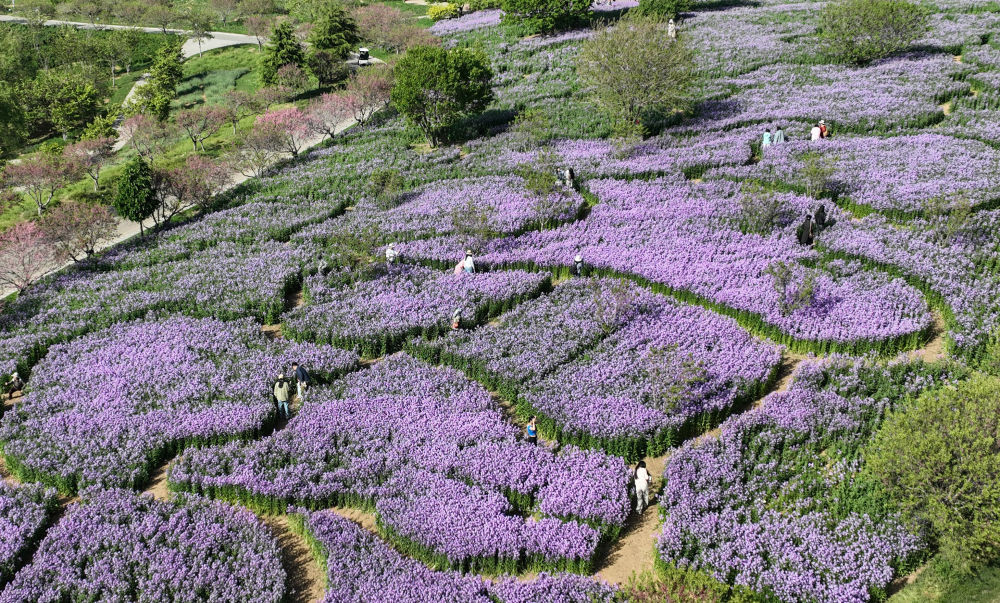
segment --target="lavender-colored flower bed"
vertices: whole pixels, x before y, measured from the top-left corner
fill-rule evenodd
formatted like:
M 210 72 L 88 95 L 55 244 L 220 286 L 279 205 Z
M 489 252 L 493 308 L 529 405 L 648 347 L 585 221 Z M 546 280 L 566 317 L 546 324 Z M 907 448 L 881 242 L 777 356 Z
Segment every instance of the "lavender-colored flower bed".
M 795 63 L 807 61 L 815 50 L 818 17 L 822 4 L 814 3 L 789 3 L 774 7 L 735 7 L 725 10 L 696 12 L 682 21 L 679 28 L 690 47 L 696 51 L 696 61 L 701 70 L 709 76 L 738 75 L 776 62 Z
M 997 239 L 1000 211 L 978 211 L 966 226 L 956 230 L 948 217 L 912 220 L 903 228 L 898 228 L 881 216 L 871 215 L 860 221 L 850 221 L 839 224 L 822 235 L 820 245 L 827 250 L 868 261 L 898 272 L 920 283 L 943 302 L 949 329 L 947 338 L 955 351 L 974 358 L 982 351 L 981 347 L 995 332 L 1000 322 L 1000 295 L 995 284 L 995 272 L 1000 263 L 1000 243 Z
M 439 21 L 430 27 L 430 32 L 438 36 L 444 36 L 457 34 L 483 28 L 499 25 L 503 13 L 500 9 L 479 10 L 460 17 Z
M 426 358 L 434 364 L 442 362 L 460 369 L 512 400 L 521 389 L 595 345 L 603 338 L 640 316 L 648 306 L 654 305 L 655 296 L 637 285 L 612 279 L 575 279 L 556 287 L 552 293 L 526 303 L 499 317 L 497 323 L 484 326 L 473 331 L 453 332 L 433 340 L 414 340 L 415 353 Z
M 173 502 L 161 502 L 125 490 L 111 490 L 87 492 L 84 502 L 71 505 L 64 517 L 48 532 L 32 560 L 0 594 L 0 601 L 7 603 L 31 603 L 71 601 L 172 601 L 187 600 L 265 602 L 279 603 L 286 594 L 285 577 L 278 546 L 266 527 L 252 513 L 223 504 L 185 496 Z
M 471 228 L 498 234 L 514 234 L 570 220 L 576 217 L 585 201 L 575 190 L 565 188 L 543 197 L 528 191 L 523 180 L 517 177 L 489 177 L 436 183 L 418 192 L 407 194 L 402 203 L 390 209 L 383 209 L 375 202 L 363 200 L 343 216 L 331 219 L 303 230 L 295 235 L 295 240 L 328 240 L 359 233 L 369 239 L 388 242 L 444 235 Z
M 805 267 L 798 262 L 817 258 L 814 250 L 796 244 L 794 234 L 800 216 L 815 209 L 818 201 L 791 194 L 776 194 L 782 205 L 784 216 L 769 235 L 745 234 L 739 228 L 741 191 L 737 184 L 721 182 L 696 185 L 602 179 L 587 184 L 601 200 L 587 219 L 555 229 L 489 242 L 480 255 L 480 266 L 533 265 L 552 267 L 571 267 L 576 249 L 581 248 L 586 266 L 628 274 L 737 318 L 745 327 L 760 331 L 784 343 L 821 351 L 878 348 L 884 350 L 918 345 L 932 321 L 920 293 L 900 279 L 892 279 L 856 265 L 842 265 L 834 272 Z M 792 283 L 803 283 L 811 271 L 816 277 L 809 302 L 797 309 L 783 308 L 774 278 L 766 272 L 780 261 L 792 266 Z M 403 244 L 399 249 L 405 256 L 445 262 L 447 251 L 467 241 L 446 238 Z M 842 221 L 842 214 L 828 207 L 829 214 Z
M 520 271 L 462 274 L 406 265 L 394 267 L 370 280 L 364 280 L 348 285 L 325 288 L 322 277 L 310 279 L 307 283 L 307 291 L 312 303 L 284 315 L 283 322 L 286 335 L 295 339 L 314 341 L 358 349 L 364 356 L 375 357 L 395 350 L 410 337 L 421 334 L 431 336 L 448 330 L 455 309 L 461 309 L 463 325 L 475 324 L 499 313 L 522 300 L 534 297 L 549 286 L 548 276 Z
M 774 145 L 766 150 L 761 161 L 753 165 L 723 167 L 708 173 L 743 179 L 773 180 L 804 187 L 804 172 L 811 157 L 820 156 L 833 170 L 829 185 L 854 203 L 879 211 L 900 214 L 914 214 L 925 210 L 930 201 L 939 200 L 949 207 L 961 202 L 977 205 L 1000 200 L 1000 186 L 993 177 L 1000 162 L 1000 152 L 981 142 L 936 134 L 918 134 L 909 136 L 840 138 L 816 142 L 800 141 Z
M 732 320 L 700 308 L 680 305 L 659 296 L 648 311 L 580 358 L 562 366 L 540 382 L 529 385 L 517 403 L 522 415 L 540 414 L 543 431 L 557 434 L 560 439 L 606 450 L 632 459 L 661 455 L 668 446 L 677 444 L 680 438 L 699 433 L 715 425 L 733 409 L 734 404 L 747 402 L 763 394 L 781 362 L 781 348 L 758 341 Z
M 883 60 L 865 68 L 854 68 L 836 65 L 799 66 L 784 64 L 766 66 L 742 76 L 721 81 L 720 85 L 736 88 L 738 92 L 730 98 L 705 102 L 699 109 L 699 118 L 685 123 L 685 129 L 699 132 L 773 120 L 815 122 L 823 118 L 829 123 L 835 136 L 846 130 L 869 134 L 894 131 L 901 127 L 921 127 L 936 122 L 943 115 L 938 103 L 968 91 L 968 84 L 953 79 L 969 69 L 946 55 L 916 55 Z
M 434 571 L 418 561 L 405 557 L 374 535 L 352 522 L 331 511 L 309 512 L 298 508 L 293 516 L 311 540 L 318 544 L 326 565 L 328 589 L 323 603 L 380 603 L 389 596 L 400 603 L 488 603 L 497 599 L 502 603 L 528 603 L 534 601 L 557 603 L 593 603 L 610 602 L 615 592 L 613 588 L 598 581 L 572 574 L 540 575 L 529 583 L 507 578 L 492 583 L 476 576 L 468 576 L 452 571 Z
M 588 571 L 602 539 L 613 538 L 626 519 L 629 505 L 627 494 L 628 468 L 616 457 L 568 448 L 558 454 L 517 440 L 518 430 L 507 421 L 487 391 L 452 369 L 434 369 L 405 355 L 395 355 L 368 370 L 336 382 L 332 389 L 318 389 L 286 429 L 260 441 L 232 443 L 188 452 L 171 468 L 170 483 L 181 488 L 277 510 L 291 503 L 312 507 L 347 506 L 374 508 L 382 533 L 401 549 L 437 566 L 495 572 L 535 567 Z
M 995 31 L 1000 22 L 1000 14 L 989 11 L 979 11 L 963 13 L 932 13 L 930 17 L 930 29 L 922 38 L 914 42 L 914 46 L 931 46 L 962 53 L 962 47 L 966 45 L 980 45 Z
M 700 136 L 677 137 L 664 135 L 624 148 L 619 148 L 614 142 L 602 139 L 590 140 L 565 140 L 556 142 L 551 148 L 558 156 L 560 164 L 573 167 L 576 172 L 586 176 L 615 176 L 622 177 L 652 173 L 678 176 L 682 174 L 696 175 L 705 169 L 726 165 L 740 165 L 747 162 L 751 155 L 751 145 L 760 135 L 760 127 L 748 127 L 724 132 L 714 132 Z M 509 151 L 499 161 L 512 167 L 522 164 L 534 164 L 540 154 L 536 151 Z M 487 157 L 485 161 L 497 161 L 492 157 Z
M 905 403 L 908 396 L 949 377 L 945 369 L 921 364 L 886 367 L 844 360 L 806 362 L 798 369 L 792 391 L 771 394 L 760 407 L 724 423 L 719 438 L 684 446 L 669 458 L 661 502 L 665 526 L 656 546 L 662 560 L 709 571 L 720 580 L 766 592 L 783 601 L 866 601 L 883 589 L 909 557 L 925 545 L 905 530 L 898 518 L 884 511 L 884 504 L 854 483 L 854 477 L 861 468 L 857 450 L 871 437 L 891 405 Z
M 7 464 L 22 480 L 42 480 L 70 493 L 90 484 L 137 487 L 143 484 L 157 464 L 180 445 L 228 440 L 236 436 L 261 434 L 275 418 L 269 390 L 277 374 L 297 361 L 308 367 L 316 378 L 329 379 L 355 367 L 358 358 L 347 351 L 282 341 L 270 342 L 250 320 L 234 323 L 176 317 L 161 321 L 125 323 L 52 348 L 35 370 L 29 383 L 30 390 L 14 410 L 4 414 L 0 435 Z
M 44 533 L 44 529 L 56 512 L 58 505 L 55 490 L 32 484 L 15 487 L 5 482 L 0 482 L 0 541 L 0 587 L 6 584 L 25 560 L 24 556 L 34 546 Z

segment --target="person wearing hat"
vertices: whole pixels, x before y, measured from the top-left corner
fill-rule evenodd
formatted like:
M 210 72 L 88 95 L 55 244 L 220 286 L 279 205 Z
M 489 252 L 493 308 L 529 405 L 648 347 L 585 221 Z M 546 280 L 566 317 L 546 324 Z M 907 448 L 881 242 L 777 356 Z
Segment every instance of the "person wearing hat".
M 284 377 L 284 373 L 279 374 L 273 390 L 273 394 L 278 406 L 278 416 L 284 419 L 289 419 L 289 387 L 288 382 Z
M 465 258 L 463 264 L 464 272 L 470 274 L 475 273 L 475 265 L 471 250 L 466 250 L 465 254 Z
M 389 264 L 393 264 L 397 261 L 398 254 L 394 247 L 394 243 L 390 242 L 386 248 L 385 253 L 386 262 Z
M 819 124 L 820 132 L 820 138 L 826 138 L 830 135 L 826 124 L 824 120 L 820 120 Z

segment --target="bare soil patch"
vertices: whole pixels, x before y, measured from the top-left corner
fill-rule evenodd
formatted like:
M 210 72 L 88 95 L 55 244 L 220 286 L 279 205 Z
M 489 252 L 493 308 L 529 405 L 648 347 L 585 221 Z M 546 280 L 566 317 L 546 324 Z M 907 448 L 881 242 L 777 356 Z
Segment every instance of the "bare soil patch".
M 262 520 L 272 533 L 280 547 L 282 564 L 287 574 L 288 595 L 285 600 L 294 603 L 319 603 L 325 595 L 322 570 L 313 556 L 308 544 L 303 536 L 298 534 L 291 528 L 287 516 L 283 515 L 261 516 Z M 260 570 L 266 571 L 267 567 Z

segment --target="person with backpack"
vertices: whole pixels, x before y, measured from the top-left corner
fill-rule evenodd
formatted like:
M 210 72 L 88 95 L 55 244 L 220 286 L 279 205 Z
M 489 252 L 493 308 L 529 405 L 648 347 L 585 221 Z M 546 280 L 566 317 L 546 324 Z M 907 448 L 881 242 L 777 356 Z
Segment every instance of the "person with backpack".
M 651 484 L 651 478 L 648 472 L 644 461 L 640 461 L 634 471 L 633 477 L 636 494 L 636 512 L 641 515 L 645 511 L 649 504 L 649 488 Z
M 280 418 L 287 420 L 290 416 L 289 407 L 289 388 L 288 383 L 282 372 L 278 377 L 273 389 L 273 395 L 278 407 L 278 413 Z
M 304 399 L 304 395 L 311 383 L 311 377 L 305 368 L 297 363 L 292 363 L 293 376 L 296 380 L 297 390 L 297 394 L 301 403 Z

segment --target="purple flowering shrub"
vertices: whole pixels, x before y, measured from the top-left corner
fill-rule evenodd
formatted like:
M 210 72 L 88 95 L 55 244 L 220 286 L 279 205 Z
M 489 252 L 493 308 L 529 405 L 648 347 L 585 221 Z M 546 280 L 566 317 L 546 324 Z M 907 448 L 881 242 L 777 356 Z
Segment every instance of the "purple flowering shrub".
M 523 420 L 538 415 L 541 432 L 562 441 L 599 448 L 632 459 L 658 455 L 682 438 L 713 426 L 737 404 L 762 395 L 781 359 L 780 348 L 757 341 L 734 321 L 697 307 L 685 306 L 631 284 L 605 279 L 575 279 L 557 286 L 553 292 L 501 316 L 498 322 L 469 332 L 452 333 L 431 341 L 413 340 L 412 351 L 434 363 L 453 365 L 515 403 Z
M 894 216 L 909 217 L 923 212 L 930 200 L 941 199 L 948 207 L 964 201 L 975 206 L 1000 201 L 1000 186 L 993 182 L 993 175 L 1000 164 L 1000 152 L 981 142 L 936 134 L 919 134 L 910 136 L 839 138 L 817 143 L 805 141 L 790 142 L 773 146 L 766 150 L 761 161 L 753 165 L 725 167 L 710 171 L 708 176 L 719 175 L 741 179 L 769 180 L 804 188 L 803 172 L 808 158 L 818 155 L 832 167 L 831 185 L 841 196 L 837 203 L 850 205 L 865 213 L 876 211 Z
M 897 363 L 888 366 L 842 358 L 804 362 L 797 371 L 790 391 L 770 394 L 762 406 L 723 423 L 718 439 L 686 444 L 671 456 L 665 470 L 665 488 L 660 499 L 665 525 L 656 545 L 661 562 L 705 570 L 721 581 L 771 595 L 782 601 L 865 601 L 878 594 L 926 543 L 906 530 L 875 484 L 861 477 L 860 448 L 874 435 L 887 411 L 925 389 L 946 382 L 953 376 L 949 366 Z
M 423 603 L 431 600 L 440 603 L 488 603 L 495 600 L 504 603 L 527 603 L 533 601 L 544 601 L 554 603 L 610 603 L 615 592 L 614 588 L 592 579 L 572 574 L 541 574 L 535 579 L 525 582 L 513 578 L 501 579 L 494 582 L 448 570 L 436 571 L 419 562 L 404 556 L 376 536 L 332 511 L 310 512 L 296 508 L 292 518 L 318 551 L 326 570 L 328 589 L 323 603 L 375 603 L 384 601 L 387 594 L 400 603 Z
M 377 202 L 365 199 L 344 215 L 307 228 L 296 234 L 295 239 L 324 241 L 349 233 L 364 233 L 386 243 L 451 234 L 464 228 L 492 234 L 516 234 L 574 219 L 580 212 L 584 202 L 580 194 L 566 187 L 542 197 L 526 190 L 524 182 L 520 177 L 488 177 L 435 183 L 419 191 L 408 193 L 401 203 L 389 209 L 382 209 Z
M 7 584 L 14 575 L 16 570 L 24 563 L 26 554 L 31 551 L 44 534 L 45 529 L 55 515 L 58 507 L 58 501 L 55 490 L 45 488 L 37 484 L 28 484 L 21 486 L 14 486 L 4 481 L 0 483 L 0 587 Z
M 216 320 L 176 317 L 156 322 L 134 322 L 121 324 L 52 348 L 35 369 L 22 402 L 4 415 L 0 430 L 4 458 L 15 475 L 26 481 L 40 480 L 71 494 L 91 484 L 120 487 L 141 487 L 158 464 L 185 445 L 217 442 L 243 436 L 256 436 L 269 429 L 276 415 L 270 392 L 274 377 L 298 360 L 319 380 L 328 380 L 356 367 L 357 356 L 342 350 L 284 341 L 270 342 L 250 320 L 227 324 Z
M 434 369 L 402 353 L 311 394 L 310 400 L 285 429 L 256 442 L 235 442 L 186 452 L 171 468 L 169 479 L 172 487 L 279 511 L 291 503 L 313 508 L 344 506 L 374 509 L 381 533 L 400 549 L 437 567 L 490 572 L 513 572 L 526 568 L 589 571 L 602 542 L 613 539 L 629 514 L 627 489 L 628 469 L 620 459 L 595 452 L 566 448 L 558 453 L 517 440 L 519 430 L 510 424 L 488 392 L 453 369 Z
M 647 313 L 639 315 L 624 328 L 604 339 L 598 346 L 572 362 L 560 366 L 547 377 L 526 387 L 516 403 L 521 416 L 539 415 L 541 431 L 559 439 L 588 447 L 599 447 L 632 460 L 658 455 L 684 438 L 709 429 L 736 408 L 762 395 L 772 382 L 781 359 L 781 348 L 756 340 L 732 320 L 701 308 L 681 305 L 660 296 Z
M 331 288 L 320 275 L 306 280 L 306 290 L 310 303 L 283 316 L 284 333 L 290 338 L 331 344 L 357 350 L 366 357 L 378 357 L 396 350 L 409 338 L 416 335 L 431 337 L 448 330 L 454 310 L 461 309 L 462 324 L 467 325 L 480 323 L 525 299 L 536 297 L 549 286 L 549 278 L 545 275 L 520 271 L 462 274 L 413 266 L 394 266 L 370 279 L 347 284 L 336 282 Z
M 812 122 L 823 119 L 830 123 L 834 137 L 846 130 L 867 133 L 892 132 L 901 127 L 923 127 L 939 121 L 943 116 L 939 103 L 968 92 L 970 85 L 956 79 L 962 77 L 969 69 L 945 55 L 914 55 L 881 60 L 862 70 L 840 65 L 799 65 L 779 64 L 766 66 L 744 75 L 716 81 L 718 86 L 738 90 L 731 97 L 703 102 L 698 109 L 698 118 L 685 122 L 684 129 L 701 132 L 712 129 L 725 129 L 757 122 L 798 120 Z M 864 102 L 860 102 L 859 91 L 864 91 Z
M 266 527 L 251 512 L 194 497 L 180 497 L 171 502 L 162 502 L 124 490 L 87 491 L 82 502 L 71 505 L 64 516 L 49 530 L 32 560 L 0 594 L 0 601 L 11 603 L 112 600 L 117 601 L 159 601 L 200 600 L 280 603 L 286 594 L 285 577 L 278 546 Z
M 498 26 L 500 22 L 502 11 L 498 9 L 489 9 L 472 12 L 460 17 L 438 21 L 428 30 L 433 34 L 439 36 L 453 35 L 466 32 L 477 29 Z
M 431 340 L 416 339 L 411 342 L 410 351 L 434 364 L 444 363 L 455 367 L 509 399 L 514 400 L 521 389 L 599 343 L 603 338 L 634 320 L 655 303 L 656 296 L 636 285 L 611 279 L 574 279 L 554 287 L 553 292 L 521 305 L 499 317 L 496 324 L 490 324 L 471 331 L 455 331 Z
M 795 348 L 817 352 L 878 350 L 886 352 L 919 346 L 932 323 L 926 303 L 918 291 L 900 279 L 863 269 L 860 264 L 841 265 L 836 271 L 807 265 L 820 258 L 815 250 L 796 244 L 795 231 L 801 215 L 813 211 L 819 202 L 796 194 L 774 193 L 785 210 L 769 234 L 744 233 L 739 228 L 743 195 L 737 183 L 718 181 L 696 185 L 664 181 L 590 180 L 588 187 L 601 201 L 586 219 L 554 229 L 493 240 L 480 251 L 477 266 L 486 267 L 548 268 L 567 272 L 579 247 L 588 269 L 631 278 L 690 303 L 696 303 L 737 319 L 743 327 Z M 404 257 L 444 264 L 450 252 L 468 241 L 459 236 L 404 243 L 398 247 Z M 806 304 L 789 309 L 783 301 L 798 285 L 812 279 L 814 283 Z M 788 287 L 779 291 L 769 270 L 780 262 L 789 266 L 793 277 Z M 843 222 L 843 214 L 831 206 L 828 215 Z
M 890 272 L 899 274 L 923 289 L 943 312 L 948 328 L 946 341 L 950 350 L 973 360 L 981 355 L 984 345 L 1000 325 L 1000 300 L 995 281 L 996 266 L 1000 266 L 1000 242 L 997 238 L 1000 211 L 977 211 L 967 224 L 955 230 L 948 216 L 908 221 L 907 228 L 898 228 L 879 215 L 871 215 L 859 221 L 847 221 L 836 225 L 821 235 L 817 244 L 830 253 L 856 258 Z

